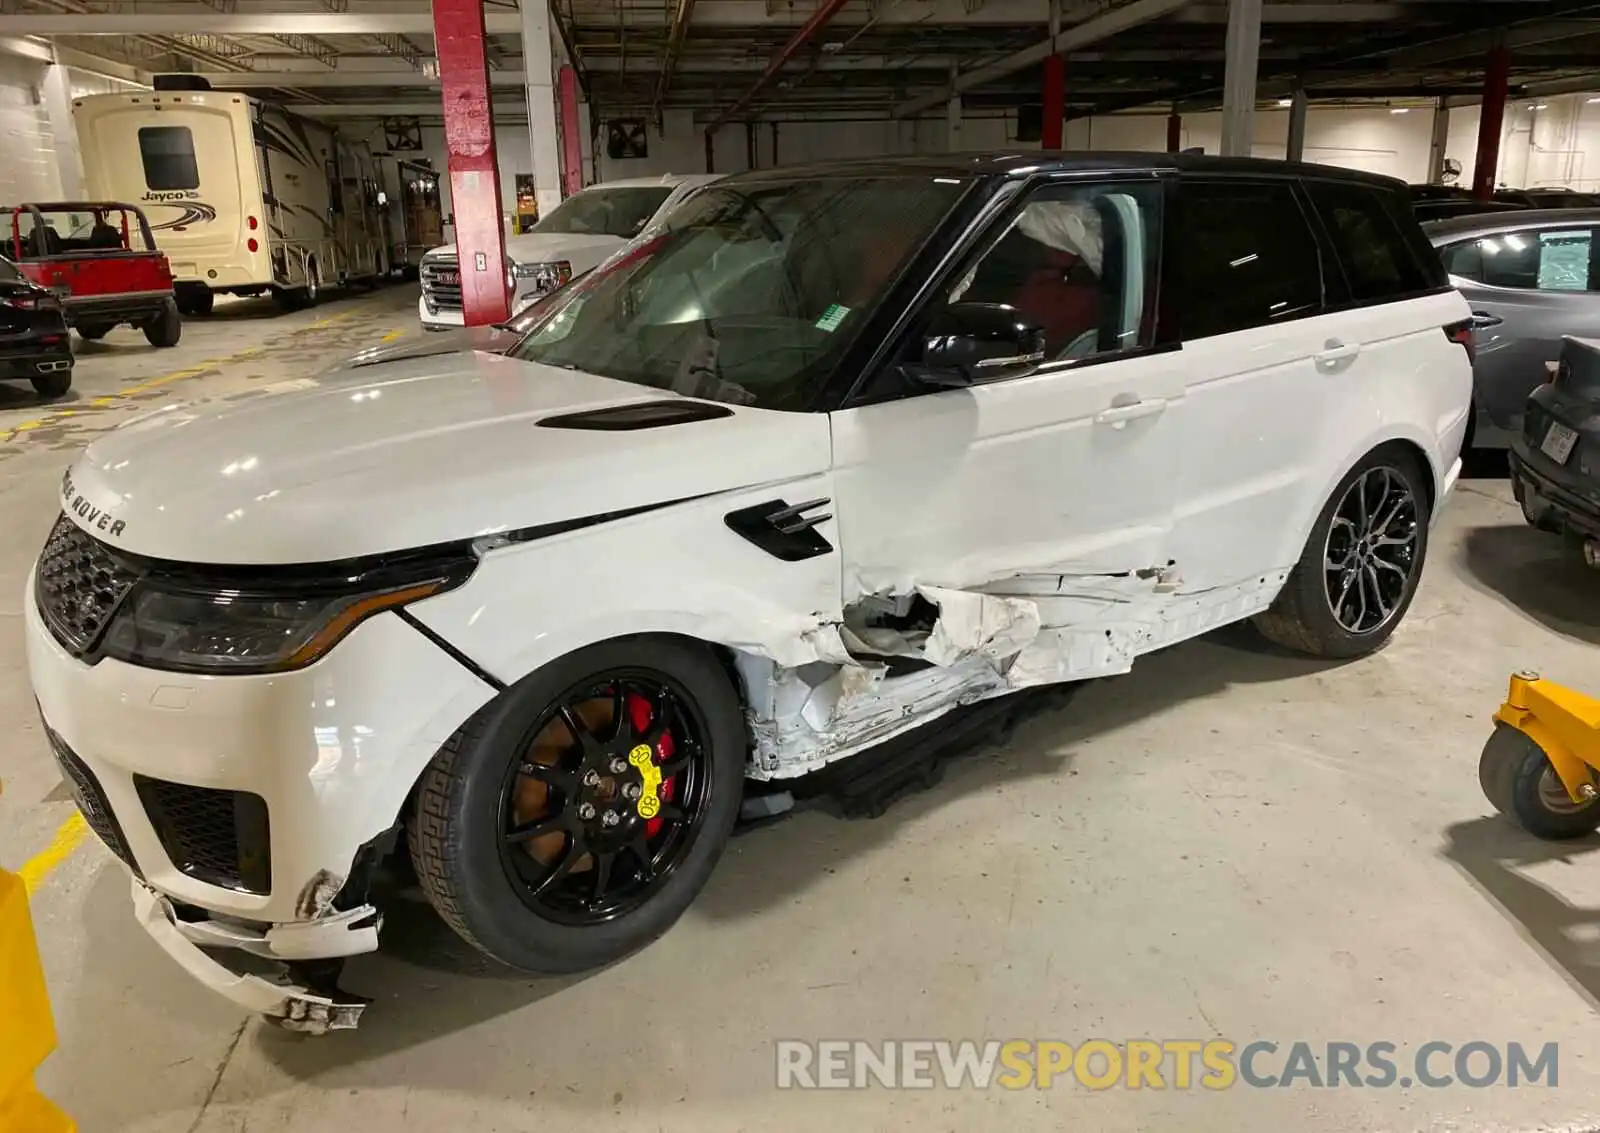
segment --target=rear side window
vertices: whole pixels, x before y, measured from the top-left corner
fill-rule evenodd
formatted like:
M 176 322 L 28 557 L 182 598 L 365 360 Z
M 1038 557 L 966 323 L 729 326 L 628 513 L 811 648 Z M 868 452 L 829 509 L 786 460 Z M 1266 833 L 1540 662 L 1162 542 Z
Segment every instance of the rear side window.
M 1332 242 L 1350 288 L 1352 298 L 1358 303 L 1376 301 L 1423 293 L 1436 286 L 1434 275 L 1419 258 L 1388 207 L 1385 193 L 1359 185 L 1311 182 L 1305 188 Z
M 1185 340 L 1243 330 L 1315 313 L 1322 307 L 1322 283 L 1317 242 L 1289 182 L 1202 181 L 1186 179 L 1179 188 L 1178 221 L 1171 245 L 1171 264 L 1178 284 L 1175 302 Z
M 139 127 L 138 139 L 147 187 L 153 191 L 172 191 L 195 190 L 199 188 L 199 176 L 191 131 L 185 126 Z
M 1505 233 L 1446 246 L 1441 252 L 1445 268 L 1453 275 L 1492 286 L 1518 289 L 1552 291 L 1588 291 L 1597 289 L 1593 270 L 1594 230 L 1588 227 L 1563 228 Z

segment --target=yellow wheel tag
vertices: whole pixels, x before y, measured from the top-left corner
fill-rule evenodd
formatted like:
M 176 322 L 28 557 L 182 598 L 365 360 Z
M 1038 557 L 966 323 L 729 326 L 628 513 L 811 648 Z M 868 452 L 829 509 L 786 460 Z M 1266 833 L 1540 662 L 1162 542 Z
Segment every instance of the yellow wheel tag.
M 630 751 L 627 761 L 640 772 L 643 781 L 641 795 L 636 804 L 637 814 L 646 819 L 654 818 L 659 812 L 662 804 L 657 790 L 662 782 L 662 775 L 658 766 L 654 761 L 652 749 L 647 744 L 639 744 Z

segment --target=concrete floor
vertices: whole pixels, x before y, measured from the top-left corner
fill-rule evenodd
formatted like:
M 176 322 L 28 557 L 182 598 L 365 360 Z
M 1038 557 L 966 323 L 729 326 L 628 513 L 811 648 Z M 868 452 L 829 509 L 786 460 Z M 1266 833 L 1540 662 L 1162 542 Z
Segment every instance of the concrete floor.
M 415 902 L 392 912 L 382 953 L 354 965 L 349 985 L 377 999 L 360 1032 L 311 1041 L 262 1026 L 195 985 L 131 925 L 126 875 L 92 839 L 50 876 L 33 901 L 62 1038 L 40 1081 L 91 1133 L 462 1130 L 1091 1130 L 1280 1131 L 1596 1129 L 1600 1119 L 1600 840 L 1547 847 L 1488 817 L 1474 768 L 1509 671 L 1527 665 L 1588 690 L 1600 687 L 1600 579 L 1521 521 L 1502 478 L 1465 481 L 1436 533 L 1421 594 L 1389 648 L 1356 664 L 1326 665 L 1274 653 L 1245 631 L 1228 631 L 1143 661 L 1131 676 L 1089 688 L 1068 709 L 1028 724 L 1006 750 L 957 763 L 942 785 L 865 822 L 809 813 L 735 840 L 703 897 L 670 935 L 628 962 L 583 980 L 529 980 L 478 960 Z M 255 317 L 253 304 L 188 323 L 181 347 L 159 353 L 125 330 L 81 355 L 77 400 L 45 410 L 0 386 L 0 722 L 0 860 L 14 868 L 41 850 L 70 811 L 32 710 L 17 628 L 23 576 L 53 518 L 60 471 L 93 434 L 162 401 L 294 377 L 415 324 L 413 292 L 401 288 L 287 317 Z M 1248 1041 L 1561 1043 L 1557 1088 L 1109 1090 L 777 1092 L 773 1042 L 783 1038 L 1190 1039 Z

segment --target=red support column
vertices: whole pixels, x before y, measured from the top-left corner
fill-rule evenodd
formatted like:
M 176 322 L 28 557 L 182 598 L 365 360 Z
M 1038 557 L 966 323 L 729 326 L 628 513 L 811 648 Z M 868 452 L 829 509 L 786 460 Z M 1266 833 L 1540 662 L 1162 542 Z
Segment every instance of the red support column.
M 1041 128 L 1041 148 L 1045 150 L 1058 150 L 1062 148 L 1063 134 L 1065 86 L 1065 60 L 1059 53 L 1045 58 L 1043 80 Z
M 1182 147 L 1182 119 L 1179 113 L 1175 110 L 1169 114 L 1167 121 L 1166 140 L 1166 149 L 1168 153 L 1178 153 Z
M 1494 47 L 1488 54 L 1484 84 L 1472 188 L 1473 196 L 1480 200 L 1490 200 L 1495 189 L 1499 152 L 1508 90 L 1510 61 L 1510 51 L 1502 44 Z
M 432 10 L 442 93 L 445 137 L 465 319 L 468 326 L 504 322 L 509 312 L 499 178 L 495 151 L 482 0 L 433 0 Z
M 563 65 L 558 72 L 558 92 L 561 117 L 561 137 L 563 157 L 563 195 L 572 195 L 583 188 L 580 119 L 576 70 L 570 65 Z

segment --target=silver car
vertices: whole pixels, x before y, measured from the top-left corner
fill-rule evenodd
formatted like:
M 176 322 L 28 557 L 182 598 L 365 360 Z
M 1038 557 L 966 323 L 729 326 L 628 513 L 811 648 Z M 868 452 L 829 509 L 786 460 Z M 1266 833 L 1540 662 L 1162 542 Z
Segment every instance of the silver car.
M 1520 430 L 1527 396 L 1546 379 L 1560 352 L 1562 335 L 1600 338 L 1600 271 L 1595 271 L 1600 208 L 1487 212 L 1422 225 L 1441 257 L 1451 280 L 1471 304 L 1476 340 L 1474 421 L 1467 444 L 1504 448 Z

